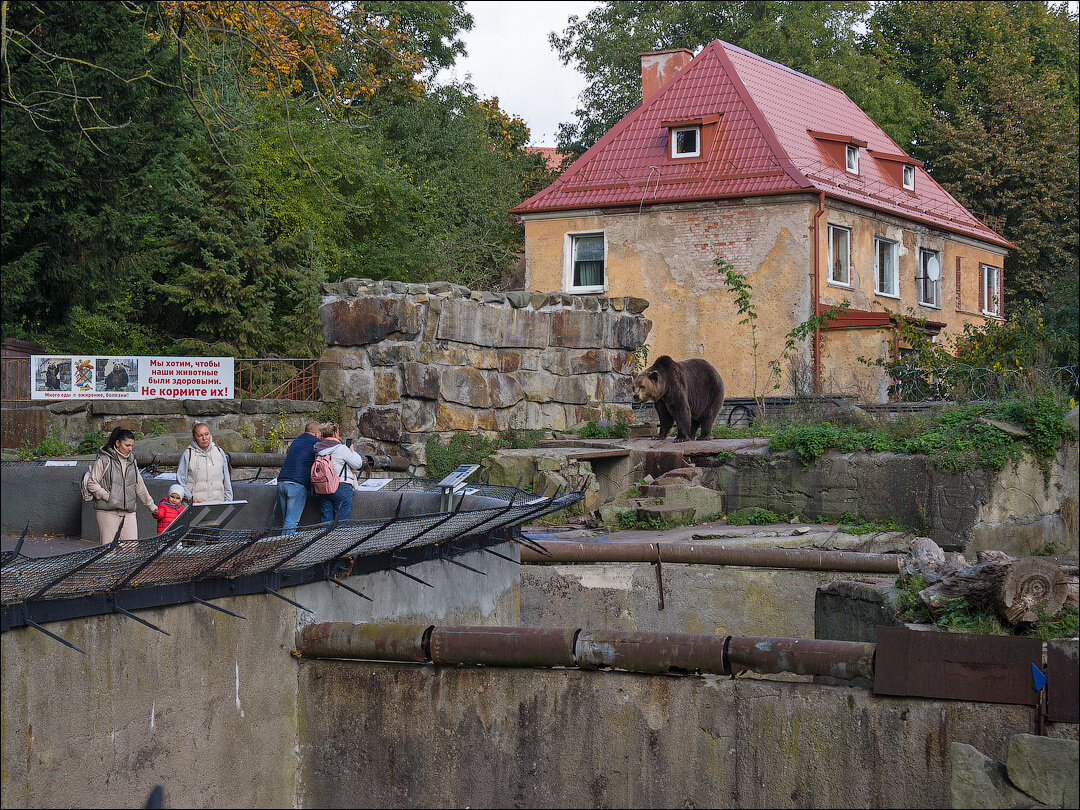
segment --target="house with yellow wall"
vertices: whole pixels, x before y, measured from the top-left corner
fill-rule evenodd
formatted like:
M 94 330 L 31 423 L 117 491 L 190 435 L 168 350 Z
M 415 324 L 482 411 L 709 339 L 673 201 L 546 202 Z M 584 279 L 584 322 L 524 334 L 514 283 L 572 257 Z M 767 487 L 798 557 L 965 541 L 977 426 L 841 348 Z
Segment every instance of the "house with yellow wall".
M 933 335 L 956 334 L 964 325 L 1003 317 L 1003 259 L 1013 245 L 974 217 L 839 89 L 717 39 L 694 56 L 685 49 L 642 54 L 642 101 L 548 187 L 513 209 L 525 223 L 527 289 L 584 295 L 637 296 L 650 301 L 649 356 L 708 359 L 723 374 L 730 397 L 774 393 L 767 379 L 767 361 L 781 357 L 789 330 L 812 316 L 846 300 L 847 311 L 799 345 L 779 393 L 792 393 L 792 381 L 799 373 L 820 391 L 858 393 L 872 400 L 887 397 L 888 382 L 857 359 L 887 358 L 901 349 L 896 338 L 898 317 L 917 320 Z M 757 364 L 750 329 L 740 324 L 735 302 L 715 259 L 727 260 L 752 286 L 757 315 Z

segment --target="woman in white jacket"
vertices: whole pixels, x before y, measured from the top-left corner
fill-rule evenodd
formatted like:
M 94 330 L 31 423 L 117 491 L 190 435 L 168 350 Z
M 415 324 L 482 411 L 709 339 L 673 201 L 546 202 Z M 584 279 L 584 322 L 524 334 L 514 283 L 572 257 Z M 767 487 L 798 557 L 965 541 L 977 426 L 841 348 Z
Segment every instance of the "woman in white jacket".
M 317 495 L 319 501 L 321 521 L 325 523 L 333 521 L 341 522 L 349 519 L 358 473 L 362 468 L 364 463 L 363 457 L 340 441 L 338 424 L 334 422 L 327 422 L 320 426 L 321 440 L 313 446 L 317 456 L 329 456 L 339 479 L 338 489 L 334 493 Z
M 202 422 L 196 422 L 192 429 L 193 440 L 180 456 L 177 472 L 177 482 L 185 489 L 185 497 L 194 503 L 233 500 L 232 484 L 228 461 L 225 452 L 213 442 L 209 426 Z

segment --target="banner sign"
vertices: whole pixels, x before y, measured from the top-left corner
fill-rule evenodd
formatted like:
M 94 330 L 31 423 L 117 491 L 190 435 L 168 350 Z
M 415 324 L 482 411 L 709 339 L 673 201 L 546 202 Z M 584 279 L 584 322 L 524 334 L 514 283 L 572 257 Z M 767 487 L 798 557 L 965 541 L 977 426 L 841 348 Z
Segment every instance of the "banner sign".
M 30 368 L 32 399 L 58 400 L 67 399 L 124 399 L 128 400 L 167 399 L 231 399 L 234 395 L 234 360 L 230 357 L 72 356 L 32 355 Z

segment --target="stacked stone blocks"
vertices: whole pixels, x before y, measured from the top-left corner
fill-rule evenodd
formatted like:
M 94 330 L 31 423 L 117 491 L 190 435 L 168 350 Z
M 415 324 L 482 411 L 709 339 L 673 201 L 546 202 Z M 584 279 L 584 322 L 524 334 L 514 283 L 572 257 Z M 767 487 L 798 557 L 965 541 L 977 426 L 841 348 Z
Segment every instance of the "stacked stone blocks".
M 444 438 L 456 431 L 480 431 L 491 434 L 509 429 L 561 429 L 599 415 L 603 407 L 630 407 L 634 352 L 644 343 L 652 324 L 642 314 L 649 303 L 640 298 L 608 298 L 551 293 L 475 291 L 445 282 L 422 284 L 351 279 L 323 286 L 320 311 L 326 348 L 321 359 L 320 394 L 323 401 L 342 401 L 351 421 L 342 431 L 349 435 L 353 428 L 378 451 L 405 455 L 418 465 L 424 465 L 424 443 L 432 433 Z

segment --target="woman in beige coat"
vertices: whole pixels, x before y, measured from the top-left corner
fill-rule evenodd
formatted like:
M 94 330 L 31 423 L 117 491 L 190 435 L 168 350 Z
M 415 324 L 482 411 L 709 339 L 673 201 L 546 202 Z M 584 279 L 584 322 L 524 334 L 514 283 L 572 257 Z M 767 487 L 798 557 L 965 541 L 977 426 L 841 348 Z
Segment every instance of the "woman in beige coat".
M 120 529 L 120 540 L 138 540 L 136 505 L 139 500 L 154 513 L 156 506 L 143 481 L 132 453 L 135 440 L 134 434 L 129 430 L 117 427 L 113 430 L 104 446 L 99 451 L 86 483 L 86 488 L 92 495 L 101 540 L 103 544 L 111 543 Z
M 193 440 L 181 454 L 177 471 L 177 481 L 185 489 L 185 498 L 197 503 L 233 500 L 233 492 L 228 460 L 224 451 L 214 443 L 209 426 L 203 422 L 196 422 L 192 429 Z

